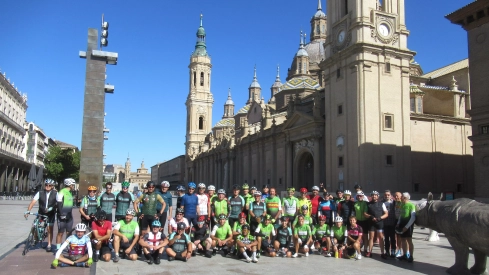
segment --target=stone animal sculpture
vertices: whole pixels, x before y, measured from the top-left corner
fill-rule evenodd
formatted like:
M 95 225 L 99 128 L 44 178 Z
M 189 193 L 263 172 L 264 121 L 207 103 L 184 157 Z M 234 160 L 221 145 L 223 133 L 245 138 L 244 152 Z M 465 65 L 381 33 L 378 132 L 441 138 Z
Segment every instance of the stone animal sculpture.
M 432 242 L 440 241 L 439 240 L 439 236 L 438 232 L 432 229 L 429 229 L 429 234 L 425 239 L 425 241 Z M 422 199 L 417 201 L 415 200 L 411 200 L 411 202 L 415 204 L 417 211 L 420 209 L 422 209 L 426 206 L 427 202 L 427 199 L 425 198 Z M 443 193 L 441 193 L 439 200 L 442 200 L 443 196 Z
M 460 275 L 469 274 L 487 274 L 486 266 L 487 258 L 489 254 L 489 204 L 480 203 L 470 199 L 465 198 L 447 201 L 433 201 L 433 195 L 430 193 L 425 207 L 419 210 L 416 215 L 416 224 L 422 226 L 444 233 L 455 252 L 455 264 L 447 269 L 447 273 Z M 473 251 L 475 262 L 473 266 L 468 270 L 469 247 Z

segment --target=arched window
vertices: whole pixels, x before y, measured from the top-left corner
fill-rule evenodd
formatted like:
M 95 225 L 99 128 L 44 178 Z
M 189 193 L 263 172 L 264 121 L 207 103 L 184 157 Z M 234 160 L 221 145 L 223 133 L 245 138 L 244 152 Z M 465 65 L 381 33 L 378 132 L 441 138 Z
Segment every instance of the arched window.
M 200 77 L 200 86 L 204 86 L 204 74 L 205 73 L 201 72 Z
M 299 62 L 299 73 L 302 73 L 302 62 Z
M 199 130 L 203 130 L 203 117 L 201 117 L 203 116 L 199 117 Z
M 316 34 L 320 34 L 320 27 L 318 24 L 316 27 Z
M 196 85 L 196 73 L 194 70 L 193 77 L 193 84 L 195 88 Z

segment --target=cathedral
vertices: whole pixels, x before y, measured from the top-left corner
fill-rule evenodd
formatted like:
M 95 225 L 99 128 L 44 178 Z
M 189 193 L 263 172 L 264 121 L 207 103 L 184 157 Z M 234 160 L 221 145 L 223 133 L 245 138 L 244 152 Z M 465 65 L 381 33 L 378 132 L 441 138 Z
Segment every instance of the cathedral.
M 224 105 L 222 120 L 212 123 L 213 97 L 210 86 L 212 63 L 206 47 L 206 35 L 201 16 L 195 49 L 190 58 L 189 71 L 189 93 L 186 101 L 187 115 L 186 140 L 186 180 L 210 184 L 229 190 L 233 185 L 246 183 L 259 187 L 267 183 L 281 191 L 292 186 L 310 188 L 321 183 L 329 190 L 351 189 L 358 183 L 367 191 L 388 189 L 418 193 L 437 192 L 452 192 L 462 196 L 471 196 L 475 193 L 471 142 L 468 138 L 471 132 L 470 119 L 466 111 L 470 109 L 468 63 L 466 59 L 428 73 L 423 72 L 420 64 L 414 61 L 415 52 L 407 48 L 409 31 L 405 23 L 404 0 L 332 0 L 327 2 L 327 15 L 323 12 L 321 0 L 319 0 L 310 22 L 310 34 L 301 34 L 301 39 L 283 83 L 278 68 L 275 80 L 271 80 L 270 95 L 267 102 L 255 71 L 248 92 L 248 100 L 237 110 L 230 92 Z

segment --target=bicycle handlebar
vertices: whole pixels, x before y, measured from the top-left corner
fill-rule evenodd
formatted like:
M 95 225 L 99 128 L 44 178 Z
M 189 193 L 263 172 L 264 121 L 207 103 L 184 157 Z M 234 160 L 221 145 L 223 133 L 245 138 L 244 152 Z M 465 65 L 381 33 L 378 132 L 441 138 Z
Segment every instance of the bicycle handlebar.
M 37 217 L 39 217 L 47 219 L 48 217 L 48 216 L 37 213 L 30 212 L 26 212 L 25 214 L 34 215 Z M 26 219 L 27 221 L 27 218 Z

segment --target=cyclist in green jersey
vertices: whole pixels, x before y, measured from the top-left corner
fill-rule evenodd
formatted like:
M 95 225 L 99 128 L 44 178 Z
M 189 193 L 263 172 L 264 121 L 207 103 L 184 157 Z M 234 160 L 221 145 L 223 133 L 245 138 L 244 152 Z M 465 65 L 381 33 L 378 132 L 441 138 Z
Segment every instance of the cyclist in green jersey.
M 313 238 L 315 242 L 314 241 L 314 246 L 317 250 L 317 254 L 321 255 L 322 254 L 327 257 L 331 257 L 330 250 L 331 248 L 330 229 L 328 224 L 326 224 L 326 216 L 322 215 L 319 219 L 319 224 L 315 225 L 312 231 Z
M 246 215 L 243 211 L 242 213 L 240 213 L 238 217 L 238 221 L 234 223 L 232 231 L 233 235 L 233 239 L 236 244 L 237 237 L 242 233 L 242 228 L 244 225 L 248 225 L 246 221 Z M 233 246 L 232 248 L 231 246 L 231 251 L 229 255 L 227 256 L 232 256 L 235 250 L 235 246 Z
M 258 261 L 256 255 L 257 245 L 258 243 L 254 236 L 250 234 L 250 228 L 248 224 L 244 224 L 242 227 L 242 231 L 240 235 L 237 236 L 237 245 L 240 255 L 241 253 L 248 263 L 252 261 L 252 262 L 257 263 Z M 250 257 L 250 253 L 252 257 L 251 259 Z
M 166 203 L 164 199 L 160 195 L 155 192 L 155 184 L 153 181 L 149 181 L 146 186 L 148 188 L 148 192 L 145 193 L 135 200 L 133 204 L 134 208 L 137 213 L 142 212 L 138 219 L 141 219 L 141 224 L 142 236 L 150 231 L 149 226 L 153 223 L 154 219 L 159 219 L 157 213 L 156 206 L 157 208 L 157 201 L 161 203 L 162 207 L 159 213 L 160 217 L 162 215 L 164 210 L 166 207 Z M 142 207 L 143 208 L 139 209 L 139 204 L 142 203 Z
M 270 215 L 266 215 L 264 223 L 260 223 L 257 228 L 255 232 L 255 236 L 257 236 L 258 245 L 258 249 L 257 256 L 259 258 L 262 251 L 268 253 L 271 257 L 270 252 L 274 252 L 272 239 L 273 240 L 275 236 L 275 229 L 273 224 L 272 223 L 272 218 Z
M 290 227 L 289 226 L 290 221 L 288 217 L 282 216 L 281 219 L 281 225 L 276 231 L 276 236 L 274 242 L 274 250 L 275 250 L 274 254 L 277 256 L 281 255 L 283 257 L 287 256 L 286 257 L 290 258 L 292 255 L 291 248 L 291 244 L 292 232 Z
M 252 196 L 249 192 L 249 185 L 246 183 L 242 185 L 241 189 L 243 194 L 241 195 L 243 198 L 245 202 L 245 206 L 243 212 L 245 212 L 246 215 L 248 215 L 248 208 L 245 207 L 249 204 L 249 203 L 253 201 L 253 194 Z
M 214 224 L 215 226 L 218 222 L 218 217 L 222 214 L 224 214 L 227 218 L 230 212 L 230 206 L 227 201 L 226 198 L 226 193 L 224 189 L 219 189 L 218 192 L 218 196 L 217 198 L 212 205 L 212 213 Z
M 313 222 L 312 217 L 310 217 L 309 213 L 309 209 L 307 205 L 302 205 L 301 208 L 301 215 L 303 216 L 304 220 L 304 224 L 312 228 L 311 229 L 312 231 L 313 226 Z M 295 227 L 297 225 L 298 221 L 298 215 L 297 217 L 293 223 L 293 227 Z
M 357 191 L 356 196 L 356 200 L 354 204 L 353 214 L 356 218 L 357 220 L 357 224 L 361 227 L 363 232 L 368 232 L 369 230 L 369 222 L 367 218 L 368 205 L 366 200 L 364 200 L 365 196 L 363 192 L 364 191 Z M 362 235 L 363 244 L 364 248 L 364 255 L 368 254 L 367 253 L 368 243 L 369 243 L 368 238 L 369 237 L 367 233 L 366 233 Z
M 120 260 L 119 253 L 119 248 L 123 250 L 124 255 L 133 261 L 137 260 L 137 256 L 136 252 L 134 248 L 138 241 L 140 232 L 138 223 L 132 219 L 135 217 L 135 211 L 132 209 L 127 209 L 125 219 L 120 221 L 115 225 L 113 229 L 114 239 L 114 246 L 115 254 L 113 262 L 117 262 Z
M 298 252 L 304 253 L 304 256 L 307 257 L 309 256 L 309 246 L 311 246 L 313 242 L 311 229 L 309 225 L 304 224 L 304 216 L 299 214 L 298 219 L 298 223 L 294 228 L 294 233 L 295 253 L 291 256 L 294 258 L 298 257 Z
M 298 201 L 296 197 L 294 196 L 295 194 L 295 188 L 291 187 L 289 187 L 288 189 L 287 187 L 288 197 L 284 198 L 282 202 L 283 216 L 288 217 L 292 223 L 295 219 L 296 213 L 297 213 Z M 292 226 L 292 230 L 294 229 Z
M 172 261 L 176 259 L 186 262 L 191 258 L 194 246 L 189 236 L 185 232 L 186 225 L 181 222 L 177 224 L 177 230 L 170 235 L 169 238 L 168 248 L 166 250 L 168 257 L 168 261 Z
M 250 222 L 250 227 L 252 232 L 255 232 L 256 229 L 266 215 L 266 209 L 265 204 L 261 201 L 261 197 L 262 193 L 260 191 L 256 191 L 254 194 L 255 201 L 252 202 L 247 205 L 248 210 L 249 208 Z
M 232 231 L 230 226 L 227 222 L 227 218 L 225 214 L 220 214 L 219 217 L 218 224 L 215 225 L 211 232 L 210 236 L 212 240 L 212 246 L 213 250 L 212 255 L 215 256 L 218 249 L 223 251 L 224 255 L 227 255 L 229 250 L 234 244 Z
M 64 179 L 65 188 L 61 189 L 57 194 L 56 198 L 57 204 L 57 216 L 58 232 L 56 238 L 56 250 L 60 249 L 63 235 L 66 231 L 67 238 L 71 231 L 72 231 L 73 223 L 72 208 L 73 210 L 73 197 L 71 192 L 75 186 L 76 183 L 74 179 L 70 178 Z
M 79 211 L 81 215 L 81 222 L 88 226 L 91 226 L 91 224 L 95 219 L 95 214 L 100 207 L 100 199 L 96 196 L 97 188 L 98 187 L 93 186 L 89 186 L 88 189 L 88 195 L 83 197 L 81 203 L 81 207 L 80 205 Z
M 413 224 L 416 218 L 416 209 L 414 204 L 410 202 L 410 194 L 407 192 L 402 193 L 401 201 L 402 201 L 400 214 L 396 228 L 397 237 L 400 237 L 404 254 L 404 255 L 397 257 L 397 259 L 402 260 L 406 260 L 410 263 L 414 262 L 413 261 L 413 254 L 414 248 L 412 238 L 414 224 Z M 409 251 L 409 255 L 407 254 Z
M 331 229 L 331 231 L 330 236 L 333 249 L 335 253 L 335 258 L 337 254 L 337 253 L 342 254 L 343 250 L 346 248 L 348 233 L 346 226 L 343 225 L 343 221 L 342 217 L 338 216 L 336 217 L 335 218 L 335 223 Z
M 277 223 L 276 227 L 278 227 L 279 218 L 282 211 L 280 198 L 276 195 L 276 189 L 272 187 L 269 192 L 271 192 L 270 193 L 269 197 L 265 198 L 266 212 L 269 216 L 270 214 L 272 218 L 272 223 L 278 222 Z

